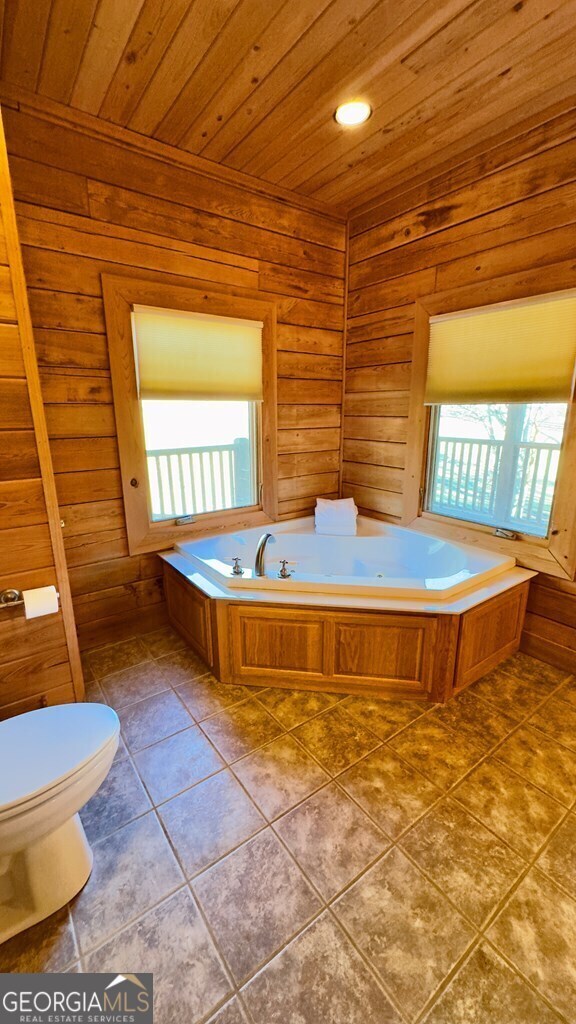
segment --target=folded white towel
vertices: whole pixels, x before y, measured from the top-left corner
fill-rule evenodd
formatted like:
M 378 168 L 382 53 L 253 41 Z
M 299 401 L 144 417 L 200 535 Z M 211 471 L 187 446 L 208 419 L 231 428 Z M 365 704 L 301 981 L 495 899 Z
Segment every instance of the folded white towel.
M 358 510 L 352 498 L 334 500 L 324 499 L 317 499 L 315 514 L 315 529 L 317 533 L 341 536 L 356 535 L 356 521 Z

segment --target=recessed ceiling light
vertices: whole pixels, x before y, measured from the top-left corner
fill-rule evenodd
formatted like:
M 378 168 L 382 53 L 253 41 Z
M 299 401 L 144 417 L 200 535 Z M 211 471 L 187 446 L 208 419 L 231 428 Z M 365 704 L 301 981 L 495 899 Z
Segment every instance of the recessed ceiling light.
M 345 103 L 338 106 L 334 114 L 335 120 L 340 124 L 346 126 L 353 126 L 361 124 L 368 120 L 372 113 L 372 108 L 367 102 L 358 100 Z

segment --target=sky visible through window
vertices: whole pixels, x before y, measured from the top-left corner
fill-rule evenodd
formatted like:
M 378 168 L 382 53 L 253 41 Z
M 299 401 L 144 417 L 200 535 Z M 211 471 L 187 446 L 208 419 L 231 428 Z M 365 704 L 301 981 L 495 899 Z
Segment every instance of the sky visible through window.
M 142 400 L 142 405 L 152 518 L 157 520 L 255 504 L 257 497 L 257 482 L 256 460 L 251 448 L 257 442 L 251 431 L 253 402 L 241 401 L 154 400 Z
M 504 439 L 509 405 L 442 405 L 439 429 L 439 436 L 452 438 L 459 437 L 466 438 L 503 440 Z M 566 413 L 566 403 L 532 403 L 527 409 L 521 440 L 537 443 L 561 443 Z
M 162 449 L 191 448 L 213 445 L 232 444 L 236 438 L 249 436 L 249 403 L 237 401 L 228 402 L 176 400 L 144 400 L 142 404 L 146 447 L 147 451 Z

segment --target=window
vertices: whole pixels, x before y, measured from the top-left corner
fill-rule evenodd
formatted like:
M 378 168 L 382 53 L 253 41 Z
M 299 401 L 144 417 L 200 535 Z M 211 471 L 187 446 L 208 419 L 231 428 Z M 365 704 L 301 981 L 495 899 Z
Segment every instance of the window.
M 103 275 L 103 288 L 129 550 L 132 554 L 169 548 L 184 533 L 267 523 L 276 516 L 276 416 L 275 305 L 249 297 L 168 284 L 165 276 L 154 280 Z
M 151 520 L 156 521 L 200 515 L 221 510 L 257 505 L 259 492 L 259 405 L 262 399 L 262 322 L 138 305 L 131 311 L 139 396 L 141 400 Z
M 427 474 L 424 506 L 427 511 L 519 534 L 544 537 L 548 535 L 576 352 L 576 295 L 567 293 L 438 316 L 431 319 L 425 402 L 431 406 Z
M 576 578 L 576 291 L 573 287 L 573 269 L 555 267 L 496 277 L 419 297 L 415 303 L 412 370 L 403 496 L 403 523 L 423 532 L 470 544 L 480 544 L 512 555 L 520 566 L 569 580 Z M 531 288 L 547 286 L 564 289 L 530 296 Z M 518 288 L 524 288 L 528 297 L 518 298 Z
M 426 508 L 433 513 L 489 525 L 510 531 L 545 537 L 548 532 L 567 407 L 567 403 L 518 403 L 507 404 L 435 405 L 431 417 L 428 485 L 426 489 Z
M 142 405 L 151 511 L 151 517 L 155 521 L 198 515 L 219 510 L 257 505 L 259 490 L 259 417 L 258 402 L 246 402 L 167 400 L 143 400 Z

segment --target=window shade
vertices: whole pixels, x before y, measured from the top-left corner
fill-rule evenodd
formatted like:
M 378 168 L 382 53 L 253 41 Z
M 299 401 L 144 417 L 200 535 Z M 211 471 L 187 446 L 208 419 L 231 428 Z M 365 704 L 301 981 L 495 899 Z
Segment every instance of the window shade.
M 454 404 L 498 402 L 565 401 L 569 398 L 576 357 L 576 293 L 570 292 L 563 295 L 476 309 L 431 318 L 429 355 L 425 403 L 430 404 Z
M 262 322 L 135 305 L 132 314 L 139 396 L 143 399 L 241 400 L 254 401 L 262 400 Z

